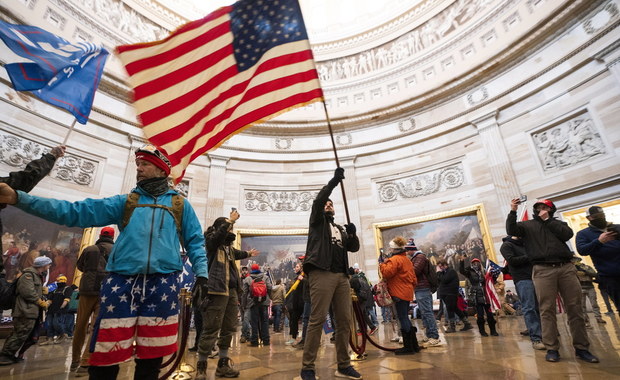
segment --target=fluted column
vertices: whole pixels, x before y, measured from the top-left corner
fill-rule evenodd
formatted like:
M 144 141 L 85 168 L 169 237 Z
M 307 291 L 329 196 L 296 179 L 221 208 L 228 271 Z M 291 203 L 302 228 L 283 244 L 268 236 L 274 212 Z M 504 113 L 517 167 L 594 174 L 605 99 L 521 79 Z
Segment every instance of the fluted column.
M 225 184 L 226 168 L 229 158 L 208 154 L 210 161 L 209 179 L 208 182 L 207 198 L 205 214 L 205 226 L 207 227 L 212 224 L 215 219 L 221 216 L 228 216 L 228 213 L 223 213 L 223 209 L 225 190 Z
M 490 113 L 470 122 L 477 128 L 481 143 L 487 156 L 488 168 L 492 178 L 500 208 L 507 213 L 509 208 L 511 199 L 520 194 L 520 192 L 514 172 L 496 119 L 497 111 Z
M 135 155 L 135 151 L 146 143 L 146 141 L 142 139 L 129 135 L 130 143 L 130 147 L 128 153 L 127 159 L 127 163 L 124 175 L 121 192 L 123 194 L 129 193 L 136 185 L 136 172 Z
M 361 247 L 363 244 L 363 234 L 360 215 L 359 200 L 356 183 L 357 183 L 354 161 L 356 161 L 354 157 L 340 159 L 340 166 L 345 169 L 345 179 L 342 185 L 344 186 L 349 214 L 350 220 L 357 228 L 357 234 L 360 240 Z M 357 252 L 349 254 L 350 266 L 357 261 L 362 267 L 365 259 L 362 249 Z M 343 215 L 342 221 L 347 217 Z M 344 214 L 345 210 L 342 210 L 342 214 Z

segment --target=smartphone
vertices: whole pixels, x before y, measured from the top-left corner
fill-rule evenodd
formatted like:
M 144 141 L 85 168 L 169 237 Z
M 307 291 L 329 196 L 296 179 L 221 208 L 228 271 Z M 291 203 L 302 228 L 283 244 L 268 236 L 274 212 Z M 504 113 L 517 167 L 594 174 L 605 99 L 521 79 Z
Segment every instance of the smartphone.
M 384 255 L 384 249 L 382 248 L 380 248 L 380 254 L 383 255 Z
M 231 212 L 237 211 L 237 208 L 233 207 L 231 207 Z
M 527 196 L 525 195 L 521 195 L 519 198 L 519 203 L 523 203 L 523 202 L 527 201 Z

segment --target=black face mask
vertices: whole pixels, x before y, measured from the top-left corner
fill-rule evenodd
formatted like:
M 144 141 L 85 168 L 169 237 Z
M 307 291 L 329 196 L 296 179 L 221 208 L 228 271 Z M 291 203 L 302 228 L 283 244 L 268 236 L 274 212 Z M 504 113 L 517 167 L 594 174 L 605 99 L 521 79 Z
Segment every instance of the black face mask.
M 605 218 L 598 218 L 590 221 L 590 225 L 591 224 L 595 227 L 602 229 L 606 228 L 608 223 L 607 222 Z
M 225 244 L 226 245 L 230 245 L 236 239 L 236 235 L 232 233 L 228 232 L 224 242 Z

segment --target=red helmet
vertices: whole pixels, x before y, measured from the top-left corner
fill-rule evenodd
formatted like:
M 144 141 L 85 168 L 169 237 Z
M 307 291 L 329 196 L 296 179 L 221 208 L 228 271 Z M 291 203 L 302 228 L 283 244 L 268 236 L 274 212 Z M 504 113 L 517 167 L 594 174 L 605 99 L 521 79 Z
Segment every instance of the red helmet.
M 543 204 L 551 208 L 550 214 L 553 214 L 557 209 L 553 202 L 547 199 L 540 199 L 536 201 L 533 206 L 533 209 L 536 210 L 537 205 L 542 204 Z

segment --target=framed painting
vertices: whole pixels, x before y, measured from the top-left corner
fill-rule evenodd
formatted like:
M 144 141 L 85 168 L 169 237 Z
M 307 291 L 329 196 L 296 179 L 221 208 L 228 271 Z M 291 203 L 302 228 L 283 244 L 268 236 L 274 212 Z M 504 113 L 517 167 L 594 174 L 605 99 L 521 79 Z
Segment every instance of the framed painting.
M 483 205 L 479 204 L 473 206 L 431 215 L 413 218 L 374 224 L 376 246 L 389 253 L 389 243 L 395 236 L 402 236 L 407 239 L 413 238 L 418 249 L 425 253 L 432 263 L 436 264 L 438 259 L 442 257 L 446 259 L 451 266 L 458 271 L 458 265 L 457 256 L 465 254 L 469 259 L 477 258 L 486 263 L 487 258 L 497 262 Z
M 7 280 L 13 280 L 18 273 L 27 267 L 31 266 L 35 258 L 39 256 L 49 256 L 52 260 L 52 265 L 49 272 L 49 282 L 54 282 L 58 275 L 63 274 L 68 278 L 67 284 L 72 284 L 74 280 L 75 266 L 81 247 L 84 230 L 77 227 L 65 227 L 28 214 L 14 207 L 8 207 L 1 211 L 4 230 L 2 235 L 3 259 Z
M 299 261 L 299 257 L 304 256 L 306 251 L 307 237 L 307 229 L 291 230 L 248 230 L 240 229 L 236 231 L 237 236 L 236 243 L 236 247 L 242 250 L 256 249 L 261 252 L 259 256 L 241 260 L 240 266 L 249 266 L 255 263 L 259 265 L 264 272 L 268 272 L 274 283 L 279 279 L 284 283 L 293 277 L 295 264 Z

